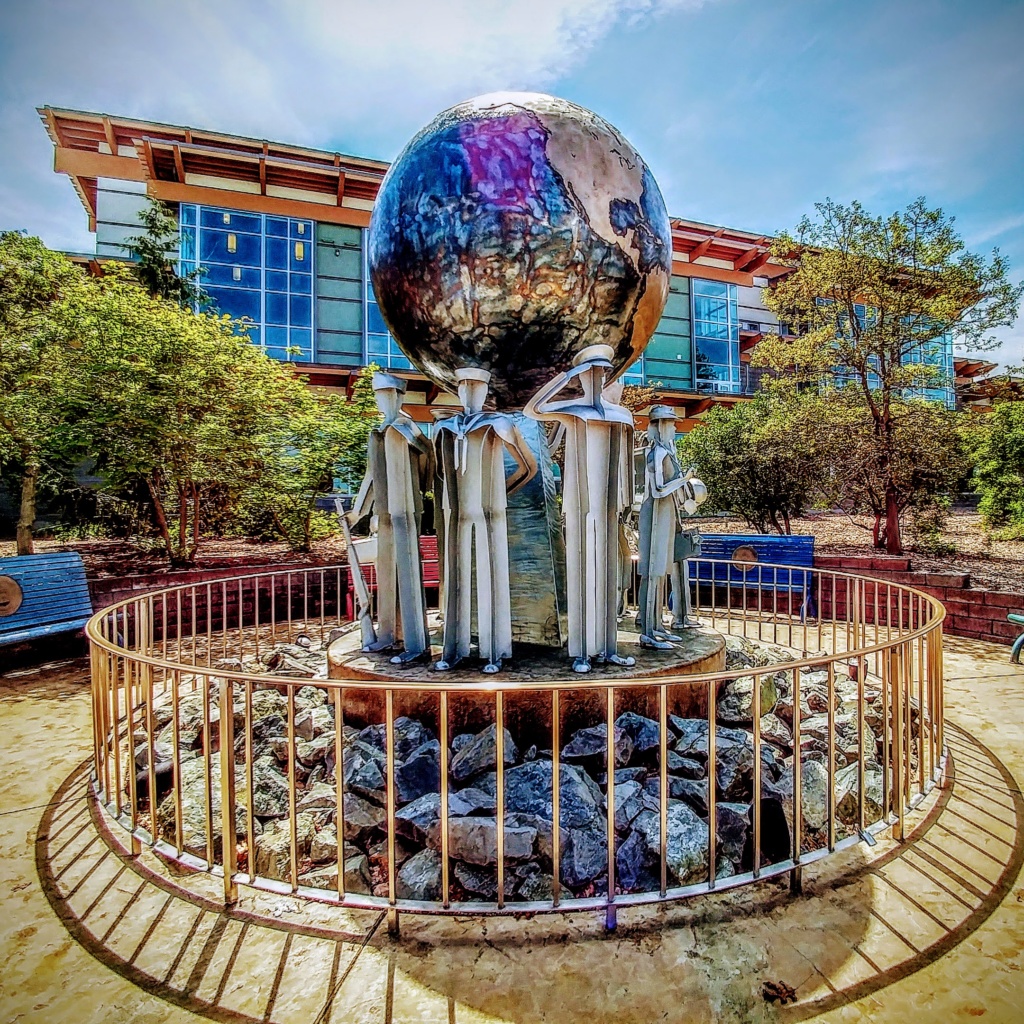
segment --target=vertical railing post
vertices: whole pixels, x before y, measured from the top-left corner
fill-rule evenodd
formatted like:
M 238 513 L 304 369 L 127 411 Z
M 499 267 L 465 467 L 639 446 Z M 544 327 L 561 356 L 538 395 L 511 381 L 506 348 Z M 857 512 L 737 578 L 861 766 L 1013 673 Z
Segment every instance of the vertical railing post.
M 221 823 L 224 902 L 227 907 L 237 902 L 238 894 L 236 878 L 237 866 L 237 836 L 235 812 L 236 799 L 233 708 L 233 685 L 230 679 L 222 678 L 220 682 L 220 702 L 219 731 Z M 250 806 L 253 794 L 249 792 Z

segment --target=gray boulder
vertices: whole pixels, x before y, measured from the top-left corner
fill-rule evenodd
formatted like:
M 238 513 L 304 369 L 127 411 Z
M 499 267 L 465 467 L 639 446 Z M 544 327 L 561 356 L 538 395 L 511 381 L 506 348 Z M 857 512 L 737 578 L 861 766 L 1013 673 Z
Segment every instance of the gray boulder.
M 671 800 L 667 813 L 666 859 L 669 872 L 679 885 L 687 885 L 707 878 L 709 867 L 709 828 L 685 802 Z M 643 811 L 634 822 L 634 828 L 641 833 L 651 856 L 660 858 L 660 816 L 652 811 Z
M 432 849 L 424 849 L 407 859 L 398 871 L 396 877 L 396 893 L 398 898 L 403 899 L 425 901 L 435 901 L 441 898 L 441 884 L 442 880 L 440 855 Z
M 452 759 L 450 765 L 451 776 L 456 781 L 464 781 L 477 774 L 497 767 L 497 728 L 493 723 L 476 736 L 473 742 L 462 747 Z M 506 765 L 514 765 L 518 757 L 518 750 L 509 732 L 506 728 L 503 732 L 504 738 L 504 761 Z
M 562 758 L 568 761 L 581 761 L 596 758 L 605 758 L 607 754 L 607 725 L 602 723 L 596 726 L 578 730 L 567 745 L 561 751 Z M 628 763 L 634 748 L 630 733 L 615 725 L 613 732 L 614 756 L 616 766 L 621 767 Z

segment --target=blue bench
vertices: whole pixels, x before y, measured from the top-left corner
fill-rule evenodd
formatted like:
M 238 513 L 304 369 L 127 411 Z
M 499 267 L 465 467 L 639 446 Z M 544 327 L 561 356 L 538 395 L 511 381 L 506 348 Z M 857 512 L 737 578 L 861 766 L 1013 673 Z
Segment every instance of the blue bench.
M 802 535 L 778 536 L 774 535 L 710 534 L 701 533 L 701 554 L 696 563 L 696 582 L 735 588 L 743 592 L 754 590 L 800 594 L 802 598 L 800 613 L 802 620 L 816 615 L 816 607 L 812 588 L 814 556 L 814 537 Z M 762 564 L 769 566 L 779 565 L 787 568 L 761 568 Z M 720 560 L 713 564 L 702 559 Z
M 0 645 L 19 643 L 82 629 L 92 615 L 92 606 L 81 556 L 73 552 L 56 553 L 0 558 Z

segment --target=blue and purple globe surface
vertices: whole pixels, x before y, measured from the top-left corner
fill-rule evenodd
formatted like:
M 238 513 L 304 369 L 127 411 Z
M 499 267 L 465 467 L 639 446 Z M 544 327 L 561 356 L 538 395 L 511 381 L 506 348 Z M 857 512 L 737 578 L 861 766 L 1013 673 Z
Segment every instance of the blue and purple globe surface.
M 671 230 L 664 200 L 650 170 L 625 138 L 598 115 L 565 100 L 534 93 L 497 93 L 476 98 L 443 111 L 411 140 L 385 175 L 368 230 L 370 277 L 384 320 L 404 353 L 436 384 L 453 391 L 458 367 L 473 366 L 492 371 L 491 389 L 498 408 L 515 409 L 556 372 L 568 368 L 579 350 L 597 343 L 612 345 L 616 374 L 639 357 L 661 317 L 668 295 L 671 267 Z

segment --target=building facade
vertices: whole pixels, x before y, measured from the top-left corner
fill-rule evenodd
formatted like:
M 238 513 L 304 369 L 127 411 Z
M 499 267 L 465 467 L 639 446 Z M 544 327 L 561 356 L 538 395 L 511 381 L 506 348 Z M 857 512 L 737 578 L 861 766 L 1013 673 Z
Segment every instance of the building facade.
M 86 209 L 99 258 L 128 258 L 128 239 L 140 232 L 138 215 L 151 198 L 171 204 L 178 209 L 181 268 L 202 271 L 201 284 L 218 311 L 247 319 L 249 337 L 272 357 L 293 363 L 318 386 L 348 388 L 361 367 L 373 362 L 409 378 L 408 408 L 415 417 L 429 423 L 429 406 L 450 401 L 416 371 L 389 334 L 370 287 L 366 255 L 366 227 L 387 163 L 184 127 L 43 106 L 38 110 L 55 148 L 55 171 L 68 174 Z M 758 389 L 761 374 L 750 365 L 751 352 L 763 335 L 779 331 L 778 319 L 764 307 L 760 292 L 785 270 L 770 261 L 770 238 L 749 232 L 673 218 L 673 276 L 666 310 L 642 358 L 627 370 L 624 381 L 657 386 L 658 400 L 677 407 L 681 430 L 689 429 L 712 405 L 740 402 Z M 920 357 L 943 368 L 952 382 L 952 339 Z M 951 386 L 930 390 L 929 397 L 953 404 Z

